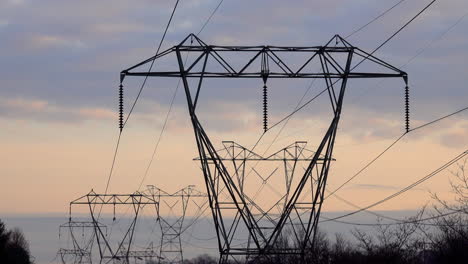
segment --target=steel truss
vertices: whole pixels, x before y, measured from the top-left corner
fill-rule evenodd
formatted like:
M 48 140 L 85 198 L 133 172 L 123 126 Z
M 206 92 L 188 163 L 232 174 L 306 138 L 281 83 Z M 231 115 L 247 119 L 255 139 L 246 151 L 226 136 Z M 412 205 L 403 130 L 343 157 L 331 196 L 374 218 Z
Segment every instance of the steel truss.
M 92 264 L 91 252 L 87 250 L 79 249 L 70 249 L 60 248 L 57 254 L 60 258 L 60 261 L 64 264 Z
M 63 264 L 68 263 L 84 263 L 82 264 L 92 263 L 92 248 L 94 240 L 94 234 L 93 230 L 95 225 L 95 223 L 88 221 L 75 221 L 70 218 L 69 221 L 64 224 L 60 225 L 59 230 L 59 240 L 61 240 L 61 237 L 66 236 L 71 240 L 72 248 L 60 248 L 57 254 L 60 258 Z M 107 232 L 107 227 L 100 223 L 96 223 L 101 229 Z M 79 235 L 76 231 L 80 231 Z M 63 234 L 64 231 L 67 234 Z
M 188 222 L 185 217 L 189 205 L 196 205 L 196 209 L 200 214 L 207 195 L 189 186 L 173 193 L 166 192 L 150 184 L 146 191 L 129 194 L 98 194 L 93 191 L 75 200 L 70 203 L 70 221 L 61 226 L 60 230 L 66 228 L 70 230 L 74 248 L 69 250 L 64 249 L 58 252 L 62 256 L 71 256 L 82 261 L 89 259 L 90 263 L 93 240 L 96 239 L 101 263 L 136 263 L 141 260 L 147 263 L 165 263 L 178 264 L 183 262 L 183 251 L 181 237 L 182 233 L 190 227 L 198 217 Z M 114 207 L 114 222 L 115 220 L 115 207 L 124 205 L 131 205 L 133 212 L 130 224 L 126 230 L 124 237 L 120 240 L 117 248 L 113 247 L 107 235 L 107 227 L 99 222 L 102 206 L 109 206 Z M 153 208 L 155 219 L 159 226 L 161 233 L 161 243 L 158 250 L 154 248 L 152 242 L 144 249 L 135 249 L 133 245 L 134 233 L 138 218 L 142 210 L 146 206 Z M 89 209 L 91 221 L 73 221 L 72 216 L 72 207 L 83 205 Z M 85 245 L 79 244 L 72 231 L 77 228 L 92 228 L 94 234 Z M 196 198 L 203 198 L 197 202 Z
M 156 218 L 158 210 L 158 202 L 154 200 L 151 196 L 138 192 L 131 194 L 98 194 L 93 191 L 75 200 L 70 203 L 70 220 L 72 213 L 72 207 L 83 205 L 88 206 L 94 231 L 94 236 L 97 243 L 100 259 L 100 263 L 136 263 L 139 261 L 153 261 L 160 258 L 157 252 L 149 245 L 147 249 L 141 250 L 135 250 L 132 246 L 136 224 L 140 213 L 145 206 L 153 207 Z M 115 219 L 115 207 L 124 205 L 130 205 L 133 210 L 133 215 L 131 218 L 131 222 L 123 237 L 119 243 L 117 248 L 113 248 L 110 241 L 108 240 L 107 233 L 99 223 L 98 221 L 103 206 L 112 206 L 114 209 L 114 221 Z
M 407 73 L 352 45 L 336 34 L 325 46 L 297 47 L 269 46 L 226 46 L 208 45 L 195 35 L 191 34 L 180 43 L 121 72 L 120 93 L 124 92 L 122 82 L 126 76 L 172 77 L 181 78 L 193 127 L 213 218 L 216 228 L 221 264 L 231 259 L 245 261 L 253 258 L 268 260 L 275 256 L 282 255 L 298 256 L 299 262 L 306 263 L 313 247 L 332 155 L 334 143 L 339 122 L 348 79 L 377 78 L 403 78 L 407 85 Z M 265 158 L 255 154 L 236 144 L 232 149 L 243 150 L 229 158 L 223 158 L 213 145 L 198 117 L 196 111 L 203 82 L 205 78 L 254 78 L 262 80 L 264 85 L 264 129 L 268 130 L 266 115 L 266 84 L 269 79 L 293 79 L 304 78 L 321 79 L 325 81 L 332 112 L 332 118 L 324 136 L 314 153 L 303 160 L 306 164 L 301 174 L 287 186 L 288 192 L 282 195 L 281 210 L 277 217 L 268 216 L 270 208 L 259 208 L 255 206 L 254 199 L 246 193 L 242 182 L 247 175 L 239 176 L 245 170 L 241 167 L 252 159 L 257 158 L 259 162 L 270 161 L 270 157 Z M 172 59 L 176 66 L 164 71 L 148 71 L 143 69 L 155 60 Z M 248 235 L 240 246 L 233 241 L 242 228 L 231 228 L 242 225 Z M 290 232 L 294 233 L 295 243 L 285 242 Z M 294 158 L 288 159 L 283 158 L 288 167 L 297 162 Z M 185 63 L 183 57 L 189 53 L 193 61 Z M 301 63 L 291 60 L 294 54 L 301 57 Z M 160 66 L 168 68 L 173 64 L 165 63 Z M 358 66 L 367 69 L 362 71 L 355 70 Z M 228 164 L 234 162 L 241 163 L 232 165 L 231 171 Z M 194 86 L 190 85 L 190 79 L 197 82 Z M 270 225 L 266 229 L 264 223 L 269 221 Z M 306 191 L 307 186 L 311 188 L 311 192 Z M 235 220 L 227 221 L 233 215 Z M 357 56 L 358 62 L 352 61 Z M 124 99 L 121 95 L 120 102 Z
M 168 193 L 153 185 L 148 185 L 147 189 L 144 193 L 149 196 L 158 203 L 158 221 L 161 233 L 161 241 L 159 253 L 160 258 L 158 263 L 182 264 L 184 260 L 183 255 L 182 238 L 182 234 L 191 224 L 187 225 L 185 217 L 190 202 L 192 202 L 200 209 L 199 205 L 201 201 L 198 203 L 192 199 L 197 198 L 201 198 L 206 199 L 207 195 L 196 190 L 191 186 L 189 186 L 173 193 Z

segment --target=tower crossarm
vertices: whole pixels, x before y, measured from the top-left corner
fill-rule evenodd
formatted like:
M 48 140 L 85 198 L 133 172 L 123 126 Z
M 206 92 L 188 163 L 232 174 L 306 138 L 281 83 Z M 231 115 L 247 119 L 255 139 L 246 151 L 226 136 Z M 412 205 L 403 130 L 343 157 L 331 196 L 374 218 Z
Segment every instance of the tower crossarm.
M 333 79 L 352 78 L 394 78 L 408 76 L 405 72 L 352 45 L 338 35 L 334 36 L 325 46 L 272 46 L 268 45 L 256 46 L 230 46 L 208 45 L 196 36 L 191 34 L 180 43 L 133 66 L 121 71 L 121 81 L 127 76 L 172 77 L 197 78 L 265 78 L 265 72 L 257 62 L 264 58 L 268 60 L 268 78 L 328 78 Z M 176 62 L 176 53 L 190 53 L 195 59 L 189 62 L 182 73 L 175 63 L 172 70 L 169 65 L 166 70 L 146 70 L 146 66 L 155 61 Z M 380 66 L 381 70 L 375 72 L 363 70 L 358 66 L 362 63 L 358 60 L 351 66 L 349 71 L 345 70 L 337 57 L 349 54 L 350 52 L 366 61 Z M 330 71 L 326 72 L 310 66 L 322 60 L 330 65 Z M 290 58 L 295 54 L 300 54 L 301 60 Z M 333 41 L 337 44 L 332 45 Z M 208 59 L 211 63 L 207 64 Z

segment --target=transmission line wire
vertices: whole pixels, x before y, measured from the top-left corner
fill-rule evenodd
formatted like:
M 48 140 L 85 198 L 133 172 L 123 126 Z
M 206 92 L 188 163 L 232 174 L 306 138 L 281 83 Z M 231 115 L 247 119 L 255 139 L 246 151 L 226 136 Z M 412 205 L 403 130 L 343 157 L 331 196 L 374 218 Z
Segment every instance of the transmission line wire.
M 361 169 L 342 184 L 323 199 L 326 199 L 333 195 L 345 185 L 362 173 L 365 170 L 388 151 L 398 142 L 405 136 L 409 133 L 413 132 L 414 131 L 436 123 L 467 110 L 468 110 L 468 106 L 464 108 L 456 111 L 452 113 L 436 119 L 414 128 L 404 133 L 393 142 L 383 151 L 374 158 Z
M 402 67 L 407 65 L 418 56 L 434 43 L 435 41 L 439 40 L 444 36 L 464 19 L 468 14 L 467 12 L 456 21 L 456 22 L 449 27 L 445 31 L 432 41 L 425 47 L 421 50 L 414 56 L 409 59 Z M 403 134 L 394 142 L 375 158 L 367 164 L 359 171 L 338 188 L 326 196 L 325 199 L 332 195 L 342 187 L 350 181 L 356 177 L 364 170 L 372 164 L 401 139 L 405 134 Z M 468 110 L 468 106 L 459 110 L 447 115 L 434 120 L 409 130 L 409 132 L 431 125 L 444 119 L 452 116 L 462 112 Z
M 343 224 L 359 226 L 388 226 L 406 224 L 418 224 L 434 226 L 447 226 L 445 225 L 438 224 L 424 223 L 424 222 L 456 214 L 457 214 L 463 211 L 456 210 L 458 211 L 454 211 L 442 214 L 424 218 L 411 220 L 412 219 L 406 220 L 402 220 L 392 223 L 362 223 L 352 222 L 340 220 L 333 220 L 332 218 L 321 216 L 321 218 L 323 218 L 327 221 L 331 221 Z
M 267 150 L 272 146 L 277 139 L 279 135 L 283 130 L 292 116 L 320 96 L 326 91 L 328 90 L 328 87 L 323 90 L 316 95 L 305 103 L 303 105 L 299 106 L 306 95 L 309 91 L 312 86 L 313 82 L 311 84 L 306 91 L 299 101 L 295 109 L 289 114 L 277 122 L 272 125 L 268 130 L 262 133 L 254 145 L 252 151 L 255 149 L 267 131 L 278 125 L 283 122 L 285 122 L 273 140 L 268 146 Z M 373 54 L 385 45 L 419 16 L 433 4 L 437 0 L 433 0 L 401 27 L 381 44 L 376 48 L 367 56 L 363 59 L 350 70 L 352 70 L 356 68 L 366 60 Z M 379 158 L 392 147 L 402 138 L 407 134 L 405 133 L 400 136 L 400 137 L 381 153 L 378 157 L 371 161 L 368 165 L 355 175 L 354 174 L 353 178 L 358 175 Z M 359 28 L 356 32 L 375 21 L 384 15 L 381 15 L 360 29 Z M 392 9 L 396 6 L 394 6 L 383 13 L 388 13 Z M 333 191 L 332 194 L 342 187 L 341 185 L 337 190 Z M 340 80 L 336 80 L 333 84 L 334 84 Z M 397 5 L 401 3 L 401 0 Z M 250 171 L 248 175 L 252 172 Z M 348 182 L 352 180 L 351 178 Z
M 411 132 L 421 128 L 423 128 L 427 126 L 431 125 L 438 122 L 442 120 L 450 117 L 460 113 L 464 111 L 468 110 L 468 106 L 466 107 L 449 114 L 434 120 L 426 123 L 422 125 L 421 125 L 409 130 L 409 132 Z
M 358 28 L 344 38 L 345 39 L 346 39 L 365 28 L 385 15 L 400 4 L 406 0 L 400 0 L 400 1 L 396 3 L 396 4 L 389 8 L 379 15 L 362 26 Z M 267 152 L 277 139 L 284 129 L 287 124 L 294 113 L 292 113 L 279 121 L 269 128 L 268 130 L 276 126 L 280 123 L 284 121 L 285 121 L 283 125 L 278 132 L 275 137 L 265 151 L 266 152 Z M 300 110 L 304 107 L 300 107 L 302 102 L 312 87 L 316 79 L 313 79 L 307 89 L 303 95 L 300 99 L 295 108 L 295 110 Z M 314 100 L 326 91 L 328 89 L 325 89 L 313 98 L 310 100 Z M 263 135 L 261 135 L 261 136 L 254 146 L 254 149 L 260 140 Z
M 348 183 L 363 172 L 365 170 L 382 156 L 388 151 L 403 138 L 406 134 L 407 133 L 404 133 L 400 136 L 394 141 L 386 148 L 368 163 L 356 173 L 342 184 L 337 188 L 328 194 L 324 199 L 324 200 L 333 195 L 345 185 Z
M 427 5 L 419 12 L 401 27 L 393 34 L 377 47 L 357 64 L 352 68 L 352 70 L 359 66 L 361 64 L 371 56 L 377 51 L 385 45 L 398 34 L 404 29 L 412 22 L 429 8 L 432 4 L 436 2 L 438 0 L 433 0 Z
M 150 73 L 153 66 L 157 54 L 158 54 L 167 33 L 169 27 L 171 23 L 179 2 L 181 0 L 176 0 L 176 2 L 164 31 L 163 35 L 160 41 L 156 52 L 154 58 L 151 63 L 147 73 L 137 95 L 127 116 L 121 130 L 119 132 L 118 138 L 116 144 L 111 167 L 108 177 L 105 190 L 105 194 L 107 194 L 110 182 L 112 177 L 116 159 L 120 143 L 122 132 L 139 98 L 145 86 Z M 101 206 L 97 219 L 100 217 L 102 210 L 103 206 Z
M 169 108 L 164 121 L 163 126 L 158 137 L 150 160 L 145 170 L 145 172 L 140 182 L 137 190 L 140 190 L 148 174 L 150 168 L 154 160 L 155 155 L 159 146 L 163 134 L 167 125 L 168 120 L 176 98 L 177 92 L 180 86 L 180 80 L 179 80 L 172 96 Z M 145 84 L 151 70 L 153 66 L 156 56 L 159 52 L 163 39 L 162 39 L 150 67 L 148 73 L 145 77 L 144 81 L 130 111 L 124 124 L 125 125 L 129 117 L 131 112 L 136 104 L 137 101 Z M 217 11 L 224 0 L 221 0 L 216 7 L 211 13 L 200 29 L 197 34 L 198 35 L 203 31 L 214 15 Z M 167 26 L 169 26 L 171 20 L 173 16 L 179 0 L 176 3 L 169 22 Z M 118 146 L 114 155 L 114 160 L 112 166 L 113 169 L 115 161 L 117 152 Z M 120 137 L 122 132 L 119 133 L 119 138 L 117 142 L 117 147 L 120 141 Z M 124 214 L 125 216 L 130 208 L 129 206 Z M 186 63 L 188 58 L 188 53 L 187 55 L 184 64 Z M 168 28 L 166 28 L 163 38 L 164 38 Z M 107 185 L 109 185 L 110 177 L 109 177 Z M 150 232 L 153 233 L 154 229 Z M 106 188 L 106 194 L 107 192 L 107 187 Z M 110 173 L 112 174 L 112 169 Z
M 207 25 L 211 20 L 215 13 L 216 13 L 223 2 L 225 0 L 220 0 L 218 4 L 215 8 L 211 13 L 210 15 L 200 29 L 196 35 L 198 36 L 203 31 Z
M 133 103 L 125 120 L 123 126 L 125 126 L 129 119 L 136 105 L 145 86 L 148 79 L 150 73 L 154 65 L 156 58 L 159 53 L 160 49 L 165 38 L 169 27 L 174 15 L 180 0 L 176 0 L 174 7 L 169 20 L 167 24 L 164 32 L 154 56 L 152 60 L 149 68 L 147 72 L 136 97 Z
M 304 105 L 300 106 L 306 95 L 307 95 L 316 79 L 312 80 L 312 81 L 302 97 L 300 99 L 293 112 L 286 116 L 276 123 L 271 126 L 267 131 L 271 129 L 281 123 L 285 122 L 283 126 L 282 126 L 280 130 L 272 141 L 269 146 L 265 152 L 271 147 L 283 130 L 292 116 L 325 92 L 328 88 L 322 91 L 311 99 L 307 101 Z M 400 4 L 406 0 L 400 0 L 400 1 L 367 23 L 359 28 L 355 30 L 344 38 L 346 39 L 350 37 L 354 34 L 362 30 L 377 20 L 382 17 L 393 9 Z M 265 133 L 263 132 L 254 145 L 252 149 L 253 150 L 255 149 L 263 137 Z
M 364 211 L 366 212 L 373 215 L 383 219 L 387 219 L 395 222 L 391 223 L 380 224 L 362 224 L 365 225 L 369 225 L 367 226 L 376 225 L 394 225 L 417 222 L 414 220 L 402 219 L 398 219 L 381 214 L 373 211 L 365 210 Z M 342 198 L 336 194 L 333 195 L 339 200 L 358 209 L 361 209 L 361 207 L 356 205 L 353 203 Z M 461 212 L 461 211 L 457 210 L 459 211 L 452 212 L 445 214 L 439 215 L 433 218 L 437 218 Z M 350 222 L 345 222 L 337 220 L 334 220 L 334 222 L 342 223 L 347 224 L 354 224 Z M 428 218 L 416 220 L 419 221 L 426 221 L 432 219 L 432 217 Z M 434 226 L 437 224 L 425 224 L 425 223 L 422 225 L 427 225 Z M 330 218 L 324 217 L 322 218 L 326 219 Z
M 456 157 L 444 164 L 440 167 L 427 175 L 421 178 L 415 182 L 396 192 L 391 195 L 360 209 L 343 215 L 325 220 L 321 222 L 326 222 L 335 220 L 339 219 L 356 214 L 365 210 L 369 209 L 385 202 L 398 196 L 415 187 L 420 184 L 436 175 L 444 170 L 448 167 L 452 165 L 459 160 L 468 155 L 468 150 L 465 150 L 465 151 L 458 155 Z
M 147 177 L 149 170 L 153 162 L 158 148 L 164 132 L 166 128 L 169 117 L 172 110 L 175 99 L 180 86 L 181 80 L 179 79 L 175 90 L 172 96 L 169 108 L 164 121 L 162 128 L 158 137 L 150 160 L 146 168 L 144 175 L 141 180 L 137 190 L 140 190 L 144 182 Z M 221 0 L 204 23 L 201 28 L 196 35 L 198 36 L 205 28 L 219 8 L 223 2 L 225 0 Z M 185 65 L 188 59 L 188 52 L 185 58 L 184 65 Z
M 362 59 L 359 63 L 355 65 L 352 69 L 354 69 L 361 64 L 366 60 L 373 54 L 385 45 L 392 39 L 412 22 L 429 8 L 436 0 L 433 0 L 421 10 L 407 22 L 375 49 L 366 57 Z M 363 172 L 364 170 L 377 160 L 397 143 L 408 133 L 404 133 L 391 144 L 382 152 L 362 169 L 359 171 L 338 188 L 325 197 L 325 199 L 332 195 L 346 184 Z M 286 120 L 299 111 L 326 91 L 329 88 L 326 88 L 318 94 L 308 101 L 301 106 L 297 108 L 291 113 L 269 128 L 270 129 L 282 122 Z M 437 121 L 441 120 L 447 117 L 445 117 Z M 415 129 L 409 130 L 414 131 Z
M 377 20 L 384 16 L 389 12 L 395 8 L 403 2 L 406 0 L 401 0 L 395 4 L 373 19 L 369 21 L 369 22 L 358 28 L 346 36 L 345 39 L 347 39 L 351 37 L 352 36 L 365 28 Z
M 436 0 L 434 0 L 427 5 L 413 17 L 388 38 L 381 44 L 365 57 L 358 63 L 357 64 L 353 66 L 351 70 L 353 70 L 361 64 L 371 56 L 385 45 L 412 22 L 431 6 Z M 276 123 L 272 126 L 271 125 L 270 129 L 282 122 L 283 122 L 290 117 L 302 109 L 307 105 L 309 104 L 319 96 L 329 89 L 327 87 L 318 94 L 296 109 Z M 336 84 L 339 80 L 337 80 L 332 84 Z

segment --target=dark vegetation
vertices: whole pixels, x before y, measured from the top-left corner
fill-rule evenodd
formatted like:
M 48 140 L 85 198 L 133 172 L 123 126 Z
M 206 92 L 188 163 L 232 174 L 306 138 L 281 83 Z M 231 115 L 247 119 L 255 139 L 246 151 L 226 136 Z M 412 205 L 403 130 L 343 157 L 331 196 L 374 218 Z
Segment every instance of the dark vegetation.
M 466 159 L 464 164 L 459 165 L 458 170 L 452 173 L 451 188 L 455 199 L 455 203 L 449 203 L 434 194 L 433 198 L 435 202 L 433 218 L 427 221 L 421 221 L 424 209 L 417 215 L 402 222 L 389 225 L 380 220 L 374 227 L 374 232 L 365 232 L 357 228 L 352 231 L 354 238 L 352 242 L 340 234 L 336 234 L 334 239 L 329 239 L 324 232 L 318 232 L 315 243 L 308 251 L 305 261 L 301 261 L 298 257 L 284 256 L 276 256 L 269 259 L 255 260 L 250 261 L 249 264 L 279 263 L 292 264 L 308 263 L 315 264 L 362 264 L 366 263 L 379 264 L 464 264 L 468 263 L 468 174 L 465 170 L 467 163 Z M 204 255 L 188 261 L 191 264 L 213 264 L 218 262 L 211 257 Z
M 29 247 L 28 243 L 20 229 L 16 228 L 12 230 L 7 230 L 4 223 L 0 219 L 0 264 L 28 264 L 33 263 L 31 260 L 31 256 L 29 251 Z

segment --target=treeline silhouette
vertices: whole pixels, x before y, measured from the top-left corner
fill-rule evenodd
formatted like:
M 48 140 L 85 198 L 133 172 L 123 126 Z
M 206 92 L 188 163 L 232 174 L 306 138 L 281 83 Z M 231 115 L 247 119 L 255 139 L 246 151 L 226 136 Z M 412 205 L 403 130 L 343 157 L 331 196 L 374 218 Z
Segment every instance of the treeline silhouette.
M 11 230 L 7 230 L 4 223 L 0 220 L 0 264 L 28 264 L 33 263 L 30 253 L 29 249 L 29 245 L 23 234 L 21 230 L 17 228 Z
M 340 234 L 335 235 L 335 239 L 328 239 L 324 232 L 319 232 L 313 247 L 308 250 L 304 260 L 294 256 L 277 256 L 261 259 L 252 257 L 252 260 L 245 263 L 254 264 L 281 263 L 288 264 L 310 263 L 315 264 L 362 264 L 366 263 L 385 264 L 433 264 L 437 263 L 464 264 L 468 263 L 468 222 L 460 216 L 456 216 L 437 221 L 439 225 L 435 226 L 434 231 L 427 231 L 428 227 L 417 224 L 407 223 L 395 226 L 377 225 L 374 232 L 368 233 L 356 229 L 352 232 L 355 239 L 354 243 L 346 239 Z M 207 255 L 203 255 L 184 262 L 188 264 L 214 264 L 218 263 L 216 258 Z M 421 236 L 421 232 L 427 232 L 426 235 Z

